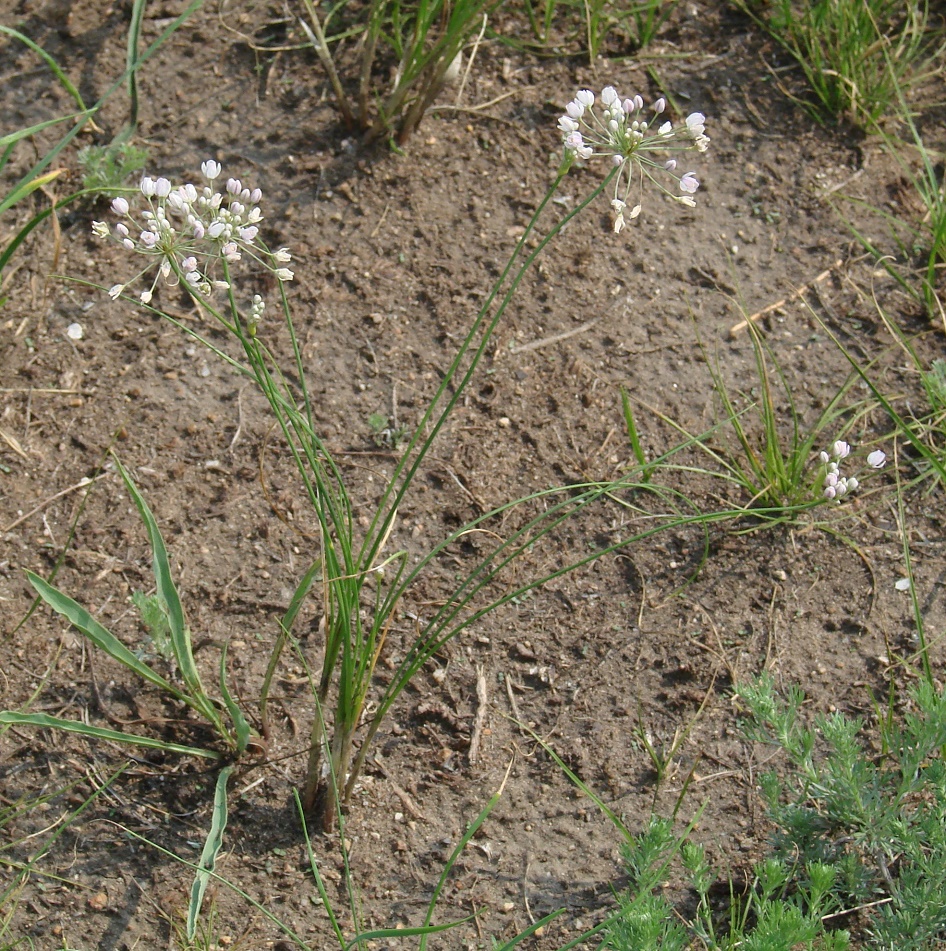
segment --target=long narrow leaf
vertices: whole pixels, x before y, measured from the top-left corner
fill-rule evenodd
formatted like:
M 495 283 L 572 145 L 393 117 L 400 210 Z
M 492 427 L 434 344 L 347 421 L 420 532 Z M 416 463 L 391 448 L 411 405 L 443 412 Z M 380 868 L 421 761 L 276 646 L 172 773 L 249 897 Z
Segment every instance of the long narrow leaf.
M 227 648 L 225 644 L 221 651 L 219 681 L 219 685 L 222 698 L 235 729 L 237 740 L 237 752 L 241 753 L 246 750 L 251 736 L 251 730 L 248 722 L 243 712 L 230 693 L 226 681 L 226 666 Z
M 0 34 L 4 34 L 20 41 L 44 60 L 54 74 L 65 91 L 72 97 L 83 112 L 89 112 L 79 92 L 53 57 L 45 50 L 27 36 L 12 28 L 0 25 Z
M 223 835 L 228 821 L 227 784 L 235 766 L 226 766 L 218 776 L 215 788 L 211 826 L 200 857 L 199 866 L 191 891 L 187 920 L 187 938 L 192 941 L 196 934 L 198 920 L 205 893 L 215 866 L 217 856 L 223 844 Z
M 91 616 L 89 612 L 75 601 L 37 575 L 27 570 L 26 574 L 30 583 L 40 596 L 54 611 L 63 616 L 95 645 L 140 677 L 172 695 L 179 700 L 185 700 L 183 694 L 168 681 L 138 658 L 114 635 Z
M 280 631 L 269 658 L 260 694 L 259 711 L 264 736 L 269 735 L 268 702 L 272 681 L 289 633 L 301 608 L 322 565 L 322 558 L 314 561 L 299 583 L 280 624 Z
M 62 116 L 44 121 L 9 133 L 0 137 L 0 148 L 6 148 L 47 128 L 60 123 L 88 117 L 92 114 L 92 109 L 77 113 Z
M 512 766 L 511 762 L 499 788 L 477 816 L 469 825 L 466 831 L 459 841 L 445 864 L 431 897 L 423 924 L 424 929 L 431 929 L 433 916 L 442 891 L 448 877 L 456 862 L 470 841 L 500 800 Z M 426 951 L 427 945 L 427 934 L 423 932 L 419 944 L 419 951 Z
M 196 665 L 179 595 L 172 577 L 167 550 L 155 518 L 131 477 L 117 458 L 113 455 L 116 466 L 145 524 L 153 554 L 153 566 L 157 595 L 168 620 L 172 646 L 177 664 L 184 681 L 195 700 L 207 699 Z
M 44 714 L 31 714 L 12 711 L 2 711 L 0 715 L 0 724 L 19 726 L 32 726 L 42 728 L 59 729 L 94 739 L 138 746 L 214 760 L 222 759 L 222 755 L 216 751 L 170 743 L 153 738 L 101 728 L 82 723 Z
M 0 208 L 0 212 L 6 210 L 55 179 L 63 172 L 63 169 L 56 169 L 28 181 L 20 183 L 4 200 Z

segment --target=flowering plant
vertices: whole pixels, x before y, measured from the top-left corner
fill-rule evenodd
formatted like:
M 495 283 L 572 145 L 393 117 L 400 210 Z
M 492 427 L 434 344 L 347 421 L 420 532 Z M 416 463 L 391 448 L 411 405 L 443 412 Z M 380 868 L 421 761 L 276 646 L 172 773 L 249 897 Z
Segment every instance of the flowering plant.
M 145 260 L 133 278 L 111 287 L 110 296 L 116 300 L 144 276 L 148 278 L 134 299 L 150 306 L 160 280 L 187 292 L 198 307 L 221 323 L 240 341 L 244 360 L 232 359 L 188 327 L 182 328 L 255 380 L 267 400 L 295 462 L 315 516 L 320 541 L 318 554 L 300 581 L 279 627 L 260 694 L 259 717 L 264 736 L 268 733 L 267 704 L 269 688 L 298 612 L 313 588 L 321 587 L 322 670 L 313 674 L 315 708 L 303 800 L 306 809 L 328 827 L 354 787 L 374 735 L 398 694 L 429 658 L 468 624 L 512 597 L 507 593 L 481 607 L 476 604 L 502 569 L 570 515 L 607 494 L 607 489 L 593 484 L 578 493 L 541 492 L 540 513 L 491 551 L 431 618 L 419 626 L 415 637 L 365 725 L 362 719 L 374 669 L 394 619 L 397 605 L 422 571 L 471 526 L 452 532 L 417 562 L 409 565 L 406 550 L 386 551 L 394 532 L 399 508 L 425 456 L 462 395 L 524 273 L 552 238 L 607 187 L 607 179 L 526 252 L 535 226 L 568 171 L 568 162 L 561 169 L 445 372 L 438 389 L 421 415 L 363 532 L 354 517 L 354 505 L 343 473 L 317 430 L 307 386 L 308 375 L 296 337 L 285 285 L 293 277 L 288 249 L 270 251 L 261 238 L 260 192 L 230 178 L 221 190 L 213 184 L 222 176 L 219 164 L 210 159 L 201 165 L 204 182 L 199 186 L 146 177 L 138 190 L 140 208 L 132 207 L 133 194 L 111 202 L 118 223 L 94 222 L 93 232 Z M 254 264 L 273 274 L 292 348 L 293 372 L 288 374 L 266 343 L 270 336 L 260 324 L 265 302 L 256 294 L 248 306 L 238 306 L 235 282 L 243 267 Z M 503 506 L 477 521 L 489 518 L 532 497 Z M 517 591 L 531 590 L 546 579 L 537 579 Z M 360 746 L 355 743 L 356 730 L 364 725 Z
M 644 178 L 650 179 L 664 194 L 689 207 L 695 207 L 694 195 L 700 184 L 694 172 L 676 173 L 678 161 L 671 154 L 690 151 L 705 152 L 711 140 L 705 134 L 705 116 L 699 112 L 690 114 L 681 128 L 666 120 L 654 128 L 666 108 L 665 99 L 657 99 L 650 112 L 645 112 L 643 99 L 638 95 L 622 100 L 613 86 L 606 86 L 600 94 L 600 112 L 593 91 L 582 89 L 566 107 L 566 114 L 559 118 L 558 126 L 563 135 L 567 163 L 608 155 L 617 171 L 611 205 L 614 216 L 613 230 L 618 233 L 625 227 L 625 213 L 631 191 L 637 187 L 639 199 L 626 215 L 632 220 L 640 214 Z M 676 181 L 681 194 L 674 194 L 661 182 L 661 177 Z
M 127 250 L 145 256 L 145 266 L 125 284 L 114 284 L 108 292 L 114 301 L 130 284 L 156 268 L 152 284 L 138 295 L 141 303 L 150 304 L 159 278 L 172 286 L 184 282 L 188 291 L 206 298 L 215 290 L 230 290 L 230 279 L 216 277 L 217 267 L 231 265 L 241 260 L 244 253 L 272 272 L 278 281 L 291 281 L 294 275 L 286 266 L 292 258 L 286 247 L 271 252 L 258 242 L 259 224 L 263 218 L 259 205 L 262 195 L 260 188 L 248 189 L 237 179 L 228 179 L 222 192 L 215 190 L 213 184 L 223 171 L 218 161 L 209 160 L 202 162 L 201 169 L 206 184 L 198 189 L 192 182 L 174 186 L 167 178 L 143 177 L 139 189 L 147 204 L 137 220 L 126 197 L 115 197 L 110 208 L 120 219 L 112 231 L 105 222 L 93 221 L 93 233 L 100 238 L 113 238 Z M 262 300 L 253 298 L 256 323 L 262 311 Z
M 112 286 L 108 294 L 115 300 L 144 277 L 144 290 L 136 290 L 136 303 L 151 307 L 159 281 L 183 289 L 199 309 L 221 323 L 240 343 L 242 358 L 233 358 L 188 327 L 181 328 L 256 382 L 267 401 L 299 473 L 318 526 L 319 549 L 300 581 L 281 620 L 260 692 L 259 721 L 264 738 L 268 734 L 267 697 L 283 648 L 291 642 L 293 622 L 313 589 L 320 590 L 321 671 L 312 673 L 315 706 L 303 803 L 328 828 L 351 795 L 372 740 L 396 698 L 422 666 L 452 638 L 493 609 L 617 547 L 586 553 L 553 573 L 518 585 L 494 587 L 494 581 L 511 562 L 589 504 L 612 499 L 614 483 L 547 489 L 505 504 L 452 532 L 418 559 L 409 559 L 407 550 L 395 550 L 397 514 L 428 452 L 466 389 L 527 269 L 558 233 L 617 179 L 617 194 L 628 195 L 635 167 L 652 178 L 647 151 L 704 150 L 708 143 L 699 114 L 691 116 L 682 134 L 660 128 L 656 139 L 636 117 L 643 105 L 636 98 L 625 111 L 610 86 L 601 94 L 617 127 L 601 126 L 600 143 L 620 160 L 593 191 L 536 240 L 536 226 L 576 158 L 591 156 L 576 128 L 567 135 L 565 160 L 444 372 L 436 392 L 420 414 L 372 513 L 358 519 L 345 475 L 318 432 L 307 382 L 308 374 L 293 323 L 286 284 L 294 278 L 289 249 L 270 250 L 260 236 L 262 192 L 231 178 L 219 189 L 222 167 L 213 159 L 201 163 L 203 184 L 172 184 L 169 179 L 144 177 L 137 192 L 113 199 L 114 226 L 95 221 L 92 232 L 144 260 L 132 279 Z M 384 687 L 378 688 L 373 673 L 402 600 L 420 576 L 454 541 L 521 504 L 533 511 L 517 530 L 496 535 L 496 543 L 427 620 L 418 619 L 413 637 Z M 266 302 L 251 291 L 249 305 L 238 303 L 240 269 L 249 263 L 273 276 L 291 348 L 292 373 L 269 347 L 261 320 Z M 698 184 L 692 173 L 678 178 L 685 205 Z M 581 92 L 577 116 L 593 117 L 594 95 Z M 369 716 L 365 708 L 371 688 L 379 690 Z M 663 162 L 664 172 L 676 179 L 672 162 Z M 239 751 L 250 741 L 241 734 Z
M 854 476 L 845 476 L 840 468 L 840 463 L 851 455 L 851 446 L 843 440 L 837 440 L 833 445 L 830 453 L 822 450 L 819 455 L 820 461 L 825 466 L 822 487 L 822 494 L 825 499 L 840 502 L 846 495 L 859 487 L 859 480 Z M 886 454 L 878 448 L 867 455 L 867 463 L 873 469 L 881 469 L 886 463 Z

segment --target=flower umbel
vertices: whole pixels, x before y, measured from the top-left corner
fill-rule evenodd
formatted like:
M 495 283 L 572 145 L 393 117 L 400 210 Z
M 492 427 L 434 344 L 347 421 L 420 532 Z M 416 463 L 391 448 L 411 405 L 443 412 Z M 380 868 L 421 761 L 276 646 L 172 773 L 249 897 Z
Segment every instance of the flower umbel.
M 710 142 L 704 131 L 705 118 L 700 112 L 687 116 L 683 126 L 675 128 L 670 121 L 657 122 L 667 107 L 664 98 L 658 99 L 650 110 L 645 110 L 643 99 L 638 95 L 622 100 L 613 86 L 606 86 L 600 94 L 600 106 L 596 108 L 595 95 L 589 90 L 580 90 L 566 108 L 566 114 L 560 117 L 558 126 L 563 135 L 566 162 L 570 163 L 577 159 L 588 160 L 595 156 L 609 156 L 613 165 L 619 168 L 611 204 L 614 214 L 614 230 L 617 234 L 625 227 L 626 218 L 635 219 L 641 211 L 641 198 L 627 211 L 631 190 L 636 186 L 641 197 L 645 177 L 676 201 L 689 207 L 696 206 L 692 196 L 700 186 L 694 173 L 689 171 L 682 175 L 676 173 L 677 162 L 672 153 L 693 151 L 706 152 Z M 660 177 L 676 182 L 682 194 L 675 194 L 661 182 Z
M 146 263 L 135 277 L 110 289 L 109 295 L 115 300 L 135 281 L 156 268 L 156 272 L 149 286 L 139 294 L 142 303 L 150 303 L 158 280 L 162 278 L 170 285 L 184 284 L 188 291 L 206 298 L 216 289 L 228 290 L 229 281 L 215 278 L 218 268 L 228 275 L 230 266 L 247 256 L 271 272 L 280 281 L 291 281 L 294 273 L 283 265 L 291 261 L 291 254 L 285 247 L 271 253 L 259 239 L 259 223 L 264 219 L 258 204 L 263 196 L 259 188 L 248 189 L 237 179 L 228 179 L 220 191 L 213 186 L 223 170 L 215 160 L 206 160 L 200 165 L 205 184 L 198 187 L 191 183 L 173 184 L 166 178 L 145 177 L 138 188 L 145 204 L 142 209 L 133 208 L 126 197 L 116 197 L 110 208 L 120 220 L 112 229 L 106 222 L 93 222 L 93 232 L 97 237 L 113 239 L 130 252 L 144 256 Z
M 822 451 L 819 456 L 821 463 L 825 466 L 822 484 L 822 494 L 825 499 L 839 502 L 849 493 L 857 489 L 860 483 L 855 476 L 845 477 L 840 468 L 840 463 L 848 457 L 852 451 L 851 446 L 843 440 L 838 440 L 833 445 L 830 452 Z M 882 450 L 875 450 L 867 456 L 867 464 L 874 469 L 880 469 L 885 465 L 886 455 Z

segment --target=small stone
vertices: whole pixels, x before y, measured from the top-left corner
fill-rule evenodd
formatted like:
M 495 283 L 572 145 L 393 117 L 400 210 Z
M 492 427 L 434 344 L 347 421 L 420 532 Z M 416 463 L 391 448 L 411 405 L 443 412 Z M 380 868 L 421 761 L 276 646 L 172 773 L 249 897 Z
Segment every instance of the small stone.
M 88 905 L 91 910 L 96 911 L 104 911 L 108 906 L 108 895 L 104 892 L 100 892 L 88 899 Z

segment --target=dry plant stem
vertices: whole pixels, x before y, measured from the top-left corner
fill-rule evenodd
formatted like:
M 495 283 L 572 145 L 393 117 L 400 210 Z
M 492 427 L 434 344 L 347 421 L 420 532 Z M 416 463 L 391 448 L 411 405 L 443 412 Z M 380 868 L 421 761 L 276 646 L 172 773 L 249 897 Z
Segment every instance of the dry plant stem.
M 338 101 L 338 106 L 347 127 L 352 128 L 356 125 L 356 121 L 334 65 L 318 15 L 315 10 L 311 0 L 302 0 L 311 21 L 311 27 L 304 21 L 300 21 L 306 31 L 314 34 L 313 42 L 317 54 L 325 69 Z
M 5 533 L 10 531 L 57 499 L 74 491 L 88 486 L 102 478 L 106 477 L 110 473 L 102 473 L 93 478 L 81 480 L 77 483 L 59 492 L 48 498 L 16 520 L 8 525 L 0 529 L 0 533 Z
M 797 299 L 802 296 L 813 286 L 829 277 L 831 273 L 842 265 L 842 261 L 838 259 L 832 267 L 822 272 L 811 281 L 797 289 L 793 294 L 766 307 L 733 326 L 730 331 L 730 336 L 734 337 L 767 314 L 784 306 L 789 302 Z

